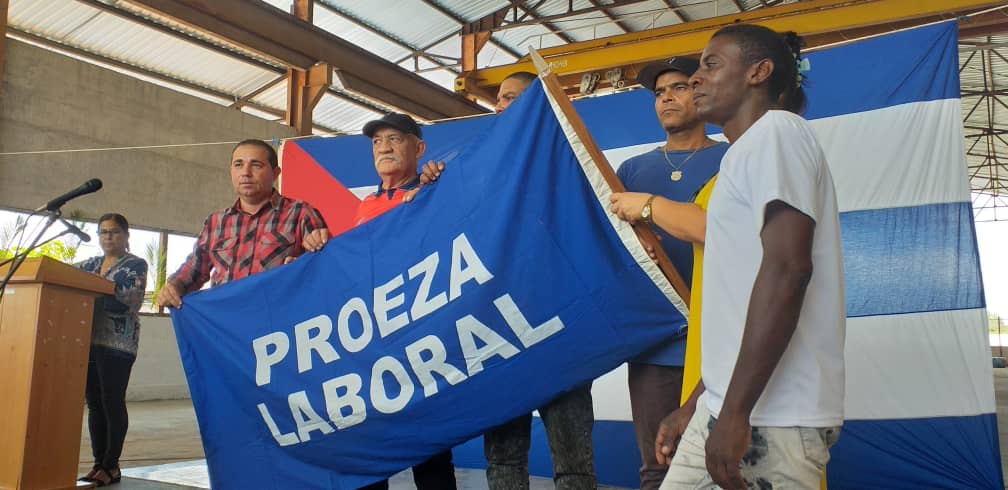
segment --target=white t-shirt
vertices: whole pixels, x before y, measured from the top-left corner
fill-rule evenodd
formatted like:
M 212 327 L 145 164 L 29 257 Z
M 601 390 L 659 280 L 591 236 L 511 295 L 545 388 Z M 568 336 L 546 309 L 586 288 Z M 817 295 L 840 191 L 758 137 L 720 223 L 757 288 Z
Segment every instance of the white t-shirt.
M 702 377 L 706 387 L 708 408 L 715 417 L 719 414 L 737 360 L 754 282 L 761 263 L 763 250 L 760 234 L 764 224 L 766 205 L 778 199 L 815 220 L 812 254 L 813 272 L 803 302 L 797 327 L 791 340 L 751 414 L 750 423 L 754 426 L 779 426 L 825 427 L 841 425 L 843 418 L 845 316 L 845 304 L 838 210 L 833 181 L 823 152 L 809 123 L 800 116 L 784 111 L 769 111 L 740 136 L 724 156 L 718 181 L 710 200 L 707 219 L 702 299 Z

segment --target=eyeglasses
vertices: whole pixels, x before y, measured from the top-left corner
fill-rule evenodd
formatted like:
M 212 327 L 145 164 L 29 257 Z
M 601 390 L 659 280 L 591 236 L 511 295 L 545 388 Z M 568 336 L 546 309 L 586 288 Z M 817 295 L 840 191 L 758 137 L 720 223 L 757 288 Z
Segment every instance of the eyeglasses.
M 99 230 L 96 234 L 100 237 L 103 235 L 114 236 L 123 233 L 123 231 L 121 230 L 116 229 L 114 230 Z

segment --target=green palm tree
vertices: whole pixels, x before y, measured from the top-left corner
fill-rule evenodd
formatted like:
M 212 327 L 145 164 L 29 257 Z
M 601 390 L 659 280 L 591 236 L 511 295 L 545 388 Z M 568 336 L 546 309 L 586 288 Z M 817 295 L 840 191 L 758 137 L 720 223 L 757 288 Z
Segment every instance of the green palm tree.
M 0 227 L 0 260 L 12 257 L 16 254 L 22 252 L 28 243 L 16 243 L 19 235 L 24 233 L 28 223 L 26 217 L 18 215 L 13 222 L 9 222 Z M 29 257 L 47 256 L 66 263 L 71 263 L 75 258 L 80 244 L 79 240 L 64 241 L 60 240 L 54 240 L 37 248 L 29 253 Z M 78 208 L 67 215 L 67 220 L 79 227 L 83 227 L 84 223 L 81 218 L 83 213 Z
M 150 266 L 148 270 L 149 280 L 155 285 L 148 299 L 156 311 L 163 311 L 160 305 L 156 303 L 156 298 L 166 282 L 166 251 L 160 247 L 160 239 L 154 239 L 147 243 L 145 247 L 145 258 Z
M 25 218 L 21 216 L 17 216 L 14 221 L 4 223 L 0 228 L 0 260 L 11 258 L 18 250 L 15 241 L 19 233 L 23 233 L 26 222 Z

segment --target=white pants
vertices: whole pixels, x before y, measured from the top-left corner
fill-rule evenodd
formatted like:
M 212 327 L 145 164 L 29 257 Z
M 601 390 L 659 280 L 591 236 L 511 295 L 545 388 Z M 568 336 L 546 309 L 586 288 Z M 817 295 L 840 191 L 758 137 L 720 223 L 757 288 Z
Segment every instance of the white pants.
M 840 427 L 819 428 L 799 427 L 753 427 L 750 445 L 740 465 L 741 475 L 750 489 L 785 489 L 818 490 L 829 457 L 829 448 L 839 439 Z M 713 489 L 718 488 L 712 481 L 705 464 L 705 443 L 715 422 L 706 406 L 703 395 L 697 402 L 697 409 L 682 437 L 660 490 L 675 490 Z

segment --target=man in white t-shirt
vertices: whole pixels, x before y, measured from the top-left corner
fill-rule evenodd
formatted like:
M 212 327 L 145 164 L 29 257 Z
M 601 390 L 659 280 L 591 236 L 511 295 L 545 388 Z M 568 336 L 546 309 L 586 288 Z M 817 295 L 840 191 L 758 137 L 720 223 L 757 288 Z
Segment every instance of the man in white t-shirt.
M 823 152 L 809 123 L 799 115 L 805 104 L 799 68 L 801 40 L 794 33 L 780 34 L 761 26 L 735 24 L 717 32 L 702 53 L 700 69 L 693 75 L 694 99 L 700 118 L 721 126 L 732 145 L 723 159 L 719 180 L 710 199 L 707 222 L 702 309 L 702 374 L 704 394 L 679 410 L 693 414 L 683 434 L 664 434 L 675 454 L 661 489 L 698 488 L 818 488 L 832 445 L 838 438 L 843 419 L 845 308 L 837 202 L 831 175 Z

